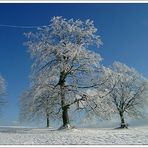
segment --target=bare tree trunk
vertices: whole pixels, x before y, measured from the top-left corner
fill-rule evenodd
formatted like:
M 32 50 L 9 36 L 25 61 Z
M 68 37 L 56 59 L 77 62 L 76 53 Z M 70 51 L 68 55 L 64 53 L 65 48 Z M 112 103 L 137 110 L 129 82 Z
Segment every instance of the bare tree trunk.
M 49 106 L 47 105 L 49 105 L 48 101 L 49 103 L 48 99 L 49 97 L 48 95 L 46 102 L 47 103 L 46 106 L 47 104 L 46 109 L 46 126 L 48 129 L 50 121 L 49 120 Z
M 65 79 L 63 79 L 63 75 L 62 74 L 64 73 L 61 73 L 60 80 L 59 82 L 61 94 L 60 93 L 61 97 L 61 101 L 62 113 L 63 126 L 61 127 L 69 127 L 70 125 L 69 117 L 68 112 L 69 107 L 70 106 L 66 105 L 65 100 Z
M 47 121 L 46 119 L 47 123 L 46 126 L 48 129 L 49 125 L 49 116 L 47 116 Z
M 62 113 L 63 127 L 65 127 L 69 125 L 70 124 L 69 119 L 68 110 L 69 108 L 70 107 L 66 106 L 65 102 L 65 98 L 63 90 L 64 91 L 61 87 L 61 99 Z
M 64 127 L 69 126 L 70 125 L 68 111 L 68 107 L 66 105 L 64 108 L 63 106 L 62 112 L 63 126 Z
M 125 123 L 124 116 L 123 112 L 120 111 L 119 113 L 121 122 L 121 124 L 120 128 L 127 128 L 127 125 Z

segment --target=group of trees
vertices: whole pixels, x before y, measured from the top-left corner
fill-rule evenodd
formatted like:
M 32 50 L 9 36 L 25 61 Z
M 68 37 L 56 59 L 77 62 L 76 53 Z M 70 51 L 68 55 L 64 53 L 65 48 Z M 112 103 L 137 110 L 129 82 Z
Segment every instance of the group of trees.
M 28 39 L 26 45 L 33 60 L 31 78 L 31 84 L 29 88 L 23 92 L 20 98 L 20 121 L 39 119 L 39 118 L 46 119 L 47 127 L 50 125 L 50 120 L 61 120 L 63 124 L 60 128 L 67 128 L 71 127 L 70 122 L 70 115 L 75 114 L 78 112 L 83 112 L 87 116 L 95 115 L 99 118 L 111 119 L 115 114 L 119 116 L 121 123 L 120 128 L 124 128 L 127 127 L 125 120 L 126 117 L 142 117 L 144 107 L 147 103 L 147 99 L 148 83 L 146 79 L 133 68 L 131 68 L 124 64 L 119 62 L 114 62 L 112 66 L 106 67 L 102 64 L 102 58 L 98 52 L 94 52 L 91 48 L 99 47 L 102 43 L 99 35 L 97 35 L 97 30 L 94 25 L 93 21 L 89 20 L 84 21 L 69 19 L 65 19 L 62 17 L 53 17 L 49 26 L 40 27 L 36 32 L 25 33 Z M 0 75 L 0 105 L 2 106 L 6 103 L 5 98 L 6 88 L 5 81 Z
M 102 43 L 99 35 L 97 35 L 97 30 L 94 25 L 93 21 L 89 20 L 83 21 L 80 20 L 66 19 L 62 17 L 53 17 L 49 26 L 38 28 L 37 32 L 31 32 L 26 34 L 28 40 L 26 45 L 33 60 L 31 79 L 31 85 L 29 89 L 25 91 L 20 98 L 20 114 L 21 120 L 26 120 L 45 117 L 47 121 L 47 128 L 51 119 L 57 119 L 62 120 L 63 124 L 60 128 L 65 128 L 70 127 L 70 122 L 69 115 L 81 110 L 85 111 L 85 114 L 94 114 L 102 118 L 114 114 L 119 114 L 121 121 L 121 128 L 125 128 L 126 124 L 124 120 L 124 116 L 141 116 L 141 111 L 146 101 L 146 97 L 143 96 L 146 91 L 147 82 L 137 71 L 119 62 L 114 62 L 111 67 L 105 67 L 102 63 L 102 57 L 97 53 L 90 49 L 96 45 L 98 48 Z

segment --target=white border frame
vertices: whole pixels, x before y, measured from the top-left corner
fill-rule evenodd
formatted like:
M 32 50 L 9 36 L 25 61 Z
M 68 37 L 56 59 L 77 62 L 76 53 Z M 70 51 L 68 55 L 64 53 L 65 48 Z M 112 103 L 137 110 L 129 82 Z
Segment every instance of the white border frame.
M 42 0 L 44 1 L 38 0 L 16 0 L 18 1 L 10 0 L 0 0 L 0 3 L 148 3 L 148 0 L 144 0 L 140 1 L 136 0 L 137 1 L 131 0 L 123 0 L 125 1 L 121 0 L 113 0 L 115 1 L 109 0 L 91 0 L 93 1 L 85 0 L 87 1 L 81 0 L 73 0 L 75 1 L 67 0 L 62 1 L 64 0 Z
M 0 4 L 3 3 L 13 3 L 11 4 L 16 3 L 48 3 L 46 4 L 55 3 L 84 3 L 97 3 L 95 4 L 100 3 L 140 3 L 138 4 L 143 3 L 148 3 L 148 0 L 144 0 L 140 1 L 136 0 L 137 1 L 131 0 L 123 0 L 125 1 L 119 0 L 113 0 L 115 1 L 109 0 L 95 0 L 91 1 L 87 0 L 73 0 L 75 1 L 67 0 L 42 0 L 44 1 L 38 0 L 15 0 L 17 1 L 11 0 L 0 0 Z M 44 148 L 50 147 L 54 148 L 56 147 L 60 147 L 64 148 L 66 147 L 75 148 L 79 147 L 86 148 L 90 147 L 95 148 L 100 147 L 98 148 L 103 147 L 107 147 L 105 148 L 112 147 L 116 148 L 119 147 L 123 148 L 127 147 L 138 148 L 146 148 L 144 147 L 148 148 L 148 145 L 131 145 L 127 144 L 123 145 L 113 145 L 115 144 L 109 145 L 105 145 L 106 144 L 102 145 L 0 145 L 0 147 L 5 148 L 10 148 L 8 147 L 17 148 L 23 147 L 21 148 L 30 147 L 46 147 Z

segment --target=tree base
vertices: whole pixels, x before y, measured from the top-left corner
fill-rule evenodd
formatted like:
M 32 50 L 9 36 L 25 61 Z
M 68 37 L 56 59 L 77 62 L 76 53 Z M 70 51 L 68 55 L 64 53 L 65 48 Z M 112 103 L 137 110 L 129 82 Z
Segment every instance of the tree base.
M 121 126 L 115 129 L 128 129 L 128 124 L 121 124 Z
M 67 125 L 62 125 L 58 130 L 71 129 L 75 128 L 73 127 L 69 124 L 65 124 Z

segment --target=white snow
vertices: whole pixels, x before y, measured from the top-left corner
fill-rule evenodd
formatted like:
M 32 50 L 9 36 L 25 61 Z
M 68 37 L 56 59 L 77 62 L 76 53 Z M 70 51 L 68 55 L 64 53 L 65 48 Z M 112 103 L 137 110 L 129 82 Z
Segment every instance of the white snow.
M 141 144 L 148 144 L 148 127 L 132 127 L 128 129 L 122 129 L 102 128 L 83 128 L 64 130 L 58 130 L 50 128 L 48 129 L 31 128 L 11 127 L 0 127 L 0 145 L 19 145 L 17 144 L 24 145 L 99 145 L 106 144 L 104 145 L 111 144 L 123 144 L 121 145 L 128 144 L 126 145 L 132 144 L 136 145 Z

